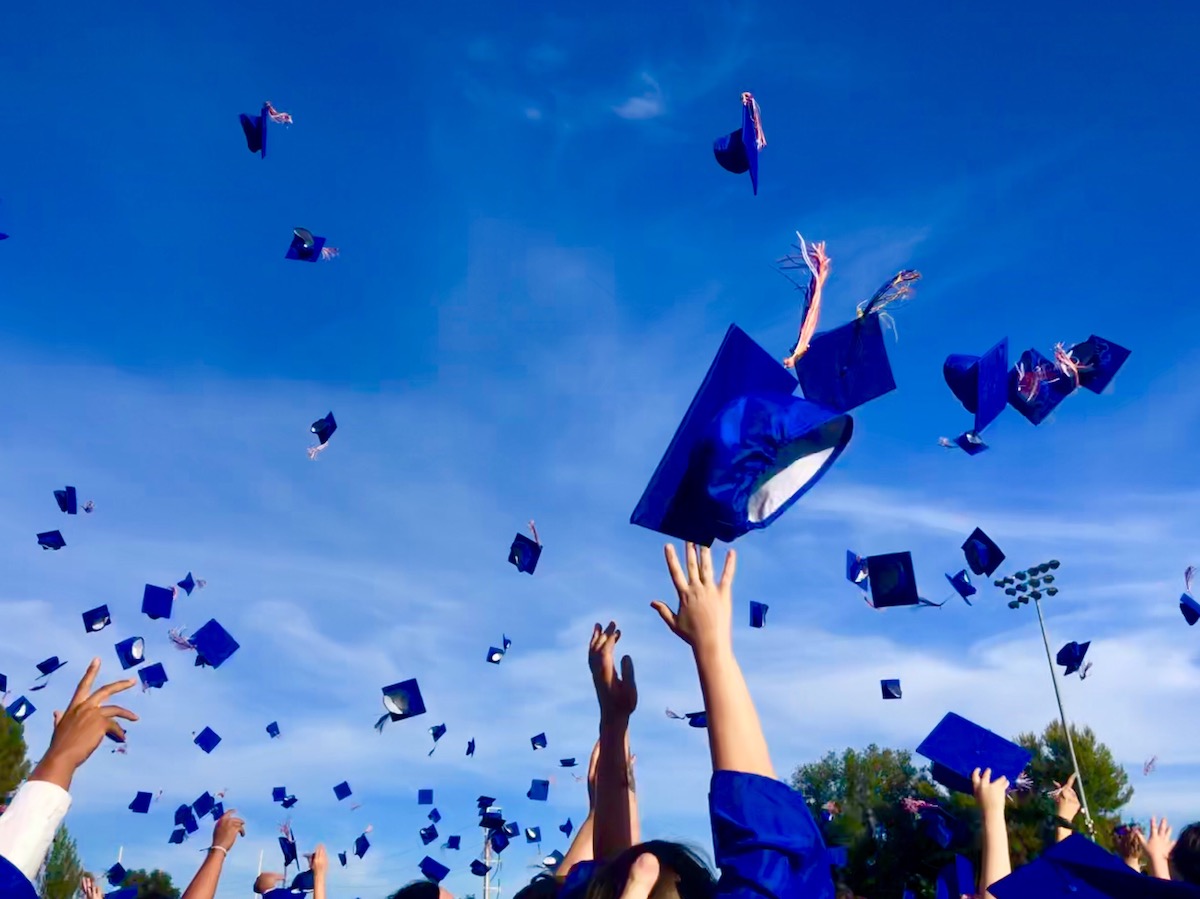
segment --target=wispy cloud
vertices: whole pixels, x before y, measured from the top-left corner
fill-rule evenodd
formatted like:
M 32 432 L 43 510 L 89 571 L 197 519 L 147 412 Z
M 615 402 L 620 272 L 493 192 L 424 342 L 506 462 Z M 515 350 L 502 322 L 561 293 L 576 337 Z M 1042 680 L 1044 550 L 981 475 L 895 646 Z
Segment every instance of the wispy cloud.
M 622 118 L 630 120 L 647 120 L 659 117 L 666 113 L 666 105 L 664 95 L 660 85 L 649 73 L 642 73 L 641 78 L 647 88 L 640 94 L 634 95 L 629 97 L 619 104 L 613 107 L 615 114 Z

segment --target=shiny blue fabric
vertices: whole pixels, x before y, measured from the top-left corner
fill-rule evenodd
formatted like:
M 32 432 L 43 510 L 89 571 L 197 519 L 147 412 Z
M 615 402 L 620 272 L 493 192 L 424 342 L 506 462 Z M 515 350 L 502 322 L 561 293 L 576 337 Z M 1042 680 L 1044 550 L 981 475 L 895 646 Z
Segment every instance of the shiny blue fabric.
M 807 352 L 796 362 L 795 371 L 804 397 L 834 412 L 846 412 L 895 390 L 896 386 L 888 357 L 880 316 L 873 313 L 855 319 L 837 328 L 817 334 L 813 339 Z
M 1093 335 L 1085 341 L 1072 347 L 1071 354 L 1081 366 L 1080 379 L 1080 386 L 1096 394 L 1102 393 L 1131 354 L 1131 351 L 1112 342 Z
M 917 748 L 916 752 L 933 762 L 931 774 L 934 779 L 951 790 L 971 794 L 973 790 L 971 779 L 974 769 L 991 769 L 993 778 L 1004 776 L 1013 784 L 1029 762 L 1032 756 L 1028 750 L 952 712 L 947 714 Z
M 509 559 L 510 564 L 514 565 L 520 573 L 527 573 L 532 575 L 535 571 L 543 548 L 540 544 L 523 534 L 518 533 L 514 538 L 510 548 Z
M 961 547 L 970 570 L 977 576 L 992 576 L 1007 557 L 994 541 L 984 532 L 980 528 L 976 528 Z
M 713 145 L 714 155 L 718 163 L 726 170 L 735 174 L 750 173 L 753 193 L 757 196 L 758 182 L 758 149 L 755 128 L 750 104 L 742 102 L 743 117 L 742 126 L 738 129 L 715 140 Z
M 26 878 L 22 872 L 6 859 L 0 856 L 0 896 L 4 899 L 38 899 L 37 893 L 32 883 Z
M 721 897 L 766 897 L 770 899 L 832 899 L 834 892 L 827 851 L 818 829 L 801 795 L 781 782 L 757 775 L 730 771 L 715 771 L 712 777 L 709 800 L 716 863 L 721 873 L 716 892 Z
M 1008 391 L 1008 402 L 1018 412 L 1035 426 L 1044 421 L 1075 388 L 1071 378 L 1062 374 L 1054 364 L 1035 349 L 1024 351 L 1019 360 L 1022 369 L 1028 372 L 1035 367 L 1042 368 L 1050 372 L 1049 377 L 1057 379 L 1041 382 L 1032 401 L 1026 400 L 1019 387 L 1019 379 L 1016 366 L 1009 372 Z
M 1008 366 L 1008 341 L 1006 337 L 981 356 L 955 354 L 947 357 L 943 369 L 944 377 L 948 386 L 967 411 L 975 415 L 974 432 L 980 433 L 1003 412 L 1007 404 Z
M 1195 625 L 1200 619 L 1200 604 L 1189 594 L 1185 593 L 1181 595 L 1180 606 L 1180 610 L 1189 626 Z
M 961 856 L 956 856 L 953 862 L 944 867 L 938 876 L 936 890 L 936 899 L 959 899 L 963 896 L 974 896 L 976 887 L 973 867 L 968 859 Z

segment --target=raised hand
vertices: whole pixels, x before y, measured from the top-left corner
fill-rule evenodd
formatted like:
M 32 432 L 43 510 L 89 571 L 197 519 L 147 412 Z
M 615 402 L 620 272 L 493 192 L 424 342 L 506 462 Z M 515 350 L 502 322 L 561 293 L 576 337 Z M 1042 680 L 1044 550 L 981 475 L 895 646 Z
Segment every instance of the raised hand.
M 328 869 L 328 858 L 326 850 L 323 844 L 318 844 L 311 857 L 310 866 L 315 875 L 324 875 Z
M 993 780 L 990 767 L 981 771 L 977 767 L 972 774 L 972 782 L 974 795 L 983 816 L 998 815 L 1003 816 L 1009 783 L 1006 777 L 1002 776 Z
M 85 874 L 81 878 L 80 891 L 84 899 L 103 899 L 104 892 L 90 875 Z
M 656 886 L 660 873 L 660 865 L 656 856 L 650 852 L 645 852 L 636 859 L 630 868 L 620 899 L 647 899 Z
M 628 656 L 622 657 L 620 677 L 616 674 L 614 658 L 615 647 L 620 638 L 620 632 L 613 621 L 605 629 L 596 623 L 591 637 L 588 658 L 601 710 L 602 723 L 606 718 L 627 719 L 637 707 L 637 690 L 632 659 Z
M 726 556 L 721 576 L 718 581 L 714 574 L 710 549 L 689 543 L 686 546 L 686 574 L 680 564 L 674 546 L 669 543 L 665 549 L 666 564 L 679 599 L 678 609 L 673 612 L 664 602 L 656 601 L 651 604 L 669 628 L 697 653 L 732 648 L 732 585 L 736 569 L 736 553 L 731 548 Z
M 1150 827 L 1150 833 L 1148 838 L 1137 830 L 1138 838 L 1147 856 L 1152 876 L 1163 879 L 1171 879 L 1169 867 L 1169 859 L 1171 852 L 1174 847 L 1173 832 L 1165 817 L 1160 820 L 1152 816 Z
M 257 894 L 262 895 L 274 889 L 285 880 L 285 874 L 276 872 L 263 872 L 257 876 L 254 884 L 253 891 Z
M 1081 803 L 1073 787 L 1077 776 L 1073 772 L 1064 785 L 1055 781 L 1056 811 L 1056 816 L 1071 823 L 1081 810 Z
M 245 837 L 245 821 L 238 817 L 236 810 L 231 809 L 223 814 L 216 824 L 214 831 L 212 845 L 224 849 L 227 853 L 234 845 L 239 837 Z
M 135 681 L 130 679 L 114 682 L 92 691 L 93 685 L 101 665 L 100 658 L 92 661 L 78 685 L 66 710 L 54 715 L 55 724 L 50 746 L 30 779 L 51 782 L 68 791 L 75 771 L 92 755 L 107 734 L 120 742 L 125 741 L 125 732 L 117 718 L 135 722 L 139 716 L 119 706 L 104 704 L 110 697 L 133 686 Z

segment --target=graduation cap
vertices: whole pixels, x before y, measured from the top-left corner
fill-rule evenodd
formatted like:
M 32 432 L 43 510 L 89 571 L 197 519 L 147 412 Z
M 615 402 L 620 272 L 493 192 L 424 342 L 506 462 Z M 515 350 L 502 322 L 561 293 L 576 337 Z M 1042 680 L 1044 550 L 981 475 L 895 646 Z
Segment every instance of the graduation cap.
M 239 119 L 246 141 L 250 153 L 259 153 L 262 159 L 266 156 L 266 137 L 269 106 L 265 103 L 259 115 L 255 116 L 244 114 L 239 114 Z
M 975 895 L 975 879 L 973 867 L 969 860 L 960 855 L 956 855 L 954 860 L 945 866 L 938 874 L 936 892 L 937 899 L 960 899 L 965 895 Z
M 956 437 L 952 440 L 947 438 L 939 438 L 939 445 L 948 448 L 956 447 L 963 450 L 969 456 L 975 456 L 989 449 L 989 447 L 975 431 L 968 431 Z
M 348 862 L 347 853 L 343 851 L 338 853 L 338 858 L 341 865 L 343 867 L 347 866 Z
M 730 543 L 750 530 L 768 527 L 826 473 L 851 439 L 852 419 L 794 395 L 796 381 L 787 369 L 734 324 L 729 329 L 707 373 L 631 516 L 631 522 L 674 538 L 709 546 L 717 539 Z
M 565 837 L 569 838 L 574 829 L 573 823 L 569 817 L 564 824 L 560 825 L 558 829 L 563 833 Z
M 279 737 L 281 732 L 278 722 L 271 722 L 266 727 L 266 731 L 271 739 Z
M 540 843 L 541 839 L 541 834 L 540 827 L 527 827 L 525 830 L 526 843 Z
M 77 505 L 77 495 L 76 488 L 72 486 L 67 486 L 61 490 L 57 489 L 52 492 L 60 511 L 70 515 L 76 515 L 78 510 Z
M 211 816 L 214 821 L 218 821 L 225 813 L 223 802 L 216 802 L 211 809 Z
M 298 799 L 293 795 L 289 795 L 283 799 L 281 803 L 282 808 L 289 809 L 298 803 Z
M 199 747 L 207 754 L 211 753 L 221 741 L 220 736 L 215 733 L 212 729 L 206 726 L 194 739 L 194 743 Z
M 432 824 L 427 827 L 420 829 L 419 833 L 423 845 L 427 845 L 437 839 L 438 835 L 438 832 L 435 825 Z
M 758 182 L 758 154 L 767 144 L 762 128 L 760 111 L 757 103 L 750 92 L 743 92 L 741 96 L 742 104 L 742 123 L 740 127 L 727 135 L 723 135 L 715 140 L 713 146 L 714 156 L 721 167 L 734 174 L 750 173 L 753 193 L 757 196 Z
M 981 576 L 991 576 L 1004 561 L 1006 557 L 1002 551 L 981 529 L 976 528 L 967 539 L 961 547 L 969 567 L 974 574 Z
M 436 807 L 431 810 L 427 816 L 429 820 L 436 824 L 441 820 L 441 815 Z
M 505 653 L 502 649 L 493 646 L 488 648 L 487 661 L 490 663 L 498 665 L 504 657 Z
M 534 779 L 531 783 L 531 787 L 527 793 L 527 798 L 536 801 L 547 801 L 549 786 L 549 781 L 545 780 Z
M 163 664 L 159 662 L 139 669 L 138 674 L 144 690 L 161 688 L 169 681 Z
M 41 677 L 47 677 L 61 668 L 65 666 L 67 662 L 59 660 L 58 656 L 51 656 L 36 665 Z
M 541 749 L 545 749 L 547 746 L 547 739 L 545 733 L 540 733 L 530 738 L 531 744 L 534 751 Z
M 111 624 L 111 617 L 107 605 L 102 605 L 81 614 L 87 632 L 98 632 Z
M 1068 676 L 1077 672 L 1082 667 L 1084 658 L 1090 645 L 1090 641 L 1081 644 L 1074 641 L 1065 644 L 1058 652 L 1056 656 L 1056 663 L 1065 667 L 1064 676 Z
M 867 559 L 858 555 L 851 550 L 847 550 L 846 577 L 849 581 L 865 591 L 869 574 L 868 570 Z
M 191 636 L 190 641 L 198 653 L 198 658 L 203 660 L 203 663 L 217 669 L 241 647 L 215 619 L 211 619 Z
M 769 607 L 767 604 L 751 600 L 749 609 L 750 613 L 750 626 L 753 628 L 762 628 L 765 623 L 765 618 Z
M 135 796 L 134 800 L 129 804 L 128 809 L 134 813 L 143 814 L 147 814 L 153 799 L 153 795 L 149 792 L 143 791 L 138 791 Z
M 105 873 L 105 877 L 110 886 L 118 886 L 125 878 L 127 871 L 119 861 L 108 869 Z
M 203 586 L 203 582 L 197 582 L 194 578 L 192 573 L 188 572 L 184 579 L 176 583 L 176 586 L 184 591 L 189 597 L 197 586 Z
M 444 723 L 434 726 L 429 729 L 431 735 L 435 746 L 427 754 L 431 756 L 436 749 L 437 742 L 444 736 L 447 731 L 446 725 Z
M 37 534 L 37 543 L 45 550 L 59 550 L 67 545 L 62 535 L 58 530 L 54 530 Z
M 174 591 L 170 589 L 148 584 L 144 588 L 143 598 L 141 611 L 153 620 L 170 618 L 174 596 Z
M 278 787 L 274 787 L 272 791 L 272 802 L 282 802 L 287 796 L 287 792 L 286 787 L 280 786 Z
M 576 758 L 568 758 L 566 759 L 560 759 L 560 767 L 565 768 L 572 768 L 577 766 Z
M 386 714 L 376 722 L 376 729 L 381 731 L 385 723 L 389 720 L 395 722 L 425 714 L 426 710 L 416 678 L 382 687 L 383 701 Z
M 203 817 L 211 813 L 216 804 L 214 798 L 206 790 L 192 805 L 192 809 L 197 817 Z
M 948 356 L 943 367 L 944 378 L 951 391 L 968 412 L 976 416 L 972 433 L 979 434 L 1005 410 L 1008 398 L 1008 340 L 1004 338 L 981 356 L 956 354 Z
M 899 679 L 885 679 L 880 681 L 883 700 L 902 699 L 901 683 Z
M 299 872 L 293 880 L 290 889 L 293 892 L 312 892 L 315 888 L 315 873 L 311 870 Z
M 319 443 L 318 447 L 310 449 L 310 457 L 315 458 L 316 453 L 312 453 L 311 449 L 323 449 L 337 428 L 337 423 L 331 410 L 325 417 L 314 422 L 310 427 L 310 431 L 317 436 Z
M 307 228 L 297 227 L 293 229 L 293 237 L 290 245 L 284 258 L 300 261 L 313 262 L 330 258 L 338 252 L 332 248 L 326 248 L 326 238 L 314 235 Z
M 473 757 L 475 750 L 475 741 L 473 738 L 468 741 L 466 752 L 466 756 Z
M 115 649 L 123 669 L 127 670 L 142 664 L 145 660 L 145 640 L 141 637 L 131 637 L 116 644 Z
M 442 847 L 451 850 L 460 850 L 461 837 L 458 835 L 450 835 Z
M 921 831 L 942 848 L 946 849 L 962 840 L 964 835 L 963 827 L 954 817 L 939 807 L 934 806 L 923 808 L 920 813 Z
M 1077 368 L 1079 377 L 1079 386 L 1096 394 L 1101 394 L 1106 388 L 1131 354 L 1130 350 L 1092 334 L 1087 340 L 1073 346 L 1069 351 L 1069 355 Z
M 510 838 L 502 829 L 496 829 L 491 831 L 489 837 L 489 841 L 493 851 L 499 854 L 510 844 Z
M 188 833 L 194 833 L 198 828 L 198 823 L 190 805 L 184 804 L 176 809 L 174 820 L 175 825 L 184 827 Z
M 477 859 L 471 862 L 470 869 L 471 873 L 476 876 L 482 877 L 490 871 L 490 866 Z
M 418 789 L 418 805 L 433 805 L 433 789 Z
M 707 728 L 707 722 L 706 711 L 687 713 L 681 715 L 667 708 L 667 716 L 674 719 L 681 720 L 686 720 L 689 726 L 697 728 Z
M 1180 610 L 1189 626 L 1195 625 L 1200 618 L 1200 603 L 1188 593 L 1184 593 L 1181 597 L 1180 602 Z
M 443 878 L 448 874 L 450 869 L 446 866 L 426 855 L 418 865 L 423 875 L 429 880 L 435 883 L 440 883 Z
M 277 838 L 283 857 L 285 869 L 294 863 L 298 863 L 297 848 L 294 838 L 288 836 L 282 835 Z
M 1048 417 L 1075 388 L 1073 381 L 1061 371 L 1056 363 L 1048 359 L 1035 349 L 1029 349 L 1022 354 L 1008 375 L 1008 403 L 1032 424 L 1038 425 Z
M 977 593 L 977 589 L 972 584 L 969 576 L 965 570 L 961 570 L 953 575 L 946 574 L 946 577 L 951 586 L 960 597 L 969 605 L 971 605 L 969 598 Z
M 342 801 L 352 795 L 352 792 L 348 782 L 344 781 L 332 787 L 338 801 Z
M 541 863 L 544 868 L 553 871 L 560 865 L 564 858 L 563 854 L 559 850 L 555 850 L 543 857 Z
M 181 845 L 184 841 L 186 837 L 186 831 L 181 827 L 172 831 L 169 838 L 169 844 L 176 845 Z
M 863 561 L 867 575 L 867 586 L 870 592 L 870 603 L 875 609 L 919 604 L 921 600 L 917 588 L 911 552 L 905 551 L 897 553 L 883 554 L 868 557 Z
M 931 771 L 932 778 L 952 791 L 972 794 L 971 774 L 976 769 L 991 769 L 993 779 L 1003 776 L 1014 784 L 1032 757 L 1029 751 L 954 713 L 948 713 L 915 750 L 933 763 Z
M 366 853 L 369 848 L 370 844 L 365 834 L 363 834 L 356 838 L 354 849 L 355 855 L 361 859 Z
M 510 547 L 510 552 L 508 558 L 510 564 L 514 565 L 520 573 L 527 573 L 531 575 L 535 572 L 542 550 L 542 546 L 533 522 L 528 523 L 533 534 L 532 538 L 520 533 L 516 534 Z
M 490 831 L 500 831 L 504 826 L 504 820 L 499 809 L 481 809 L 480 827 Z
M 520 825 L 515 821 L 509 821 L 502 828 L 504 833 L 510 837 L 517 837 L 520 833 Z

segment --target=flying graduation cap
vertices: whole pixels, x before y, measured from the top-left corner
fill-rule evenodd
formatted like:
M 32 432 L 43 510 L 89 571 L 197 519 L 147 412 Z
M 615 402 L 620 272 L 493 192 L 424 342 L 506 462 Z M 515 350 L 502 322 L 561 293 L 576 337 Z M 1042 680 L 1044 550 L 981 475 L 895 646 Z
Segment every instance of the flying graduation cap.
M 787 369 L 733 324 L 630 518 L 632 523 L 675 538 L 710 547 L 717 538 L 729 543 L 751 530 L 768 527 L 821 479 L 844 450 L 852 435 L 852 419 L 794 394 L 796 381 Z
M 310 427 L 310 432 L 317 436 L 318 445 L 310 447 L 306 450 L 310 460 L 316 460 L 319 454 L 325 450 L 331 437 L 337 428 L 337 423 L 331 410 L 324 418 L 314 421 Z
M 545 749 L 548 745 L 545 733 L 540 733 L 530 738 L 532 749 L 535 751 L 541 749 Z
M 542 551 L 542 545 L 534 522 L 530 520 L 529 527 L 532 534 L 532 539 L 520 533 L 516 534 L 510 547 L 509 562 L 517 568 L 518 572 L 532 575 L 535 571 Z M 506 645 L 503 650 L 508 650 Z
M 131 637 L 116 644 L 115 649 L 124 671 L 142 664 L 145 660 L 145 640 L 141 637 Z
M 61 532 L 57 530 L 37 533 L 37 541 L 43 550 L 52 550 L 56 551 L 64 548 L 66 544 Z
M 280 112 L 274 109 L 271 103 L 267 100 L 263 105 L 259 115 L 255 116 L 250 116 L 246 114 L 239 114 L 239 119 L 249 151 L 253 153 L 259 153 L 261 158 L 265 158 L 266 152 L 267 125 L 269 121 L 285 125 L 290 125 L 294 122 L 292 116 L 285 112 Z
M 437 839 L 438 835 L 436 825 L 432 824 L 427 827 L 420 829 L 419 833 L 423 845 L 427 845 Z
M 1191 594 L 1193 579 L 1197 569 L 1190 565 L 1185 571 L 1185 591 L 1180 598 L 1180 610 L 1189 626 L 1195 625 L 1200 619 L 1200 603 Z
M 352 795 L 352 792 L 348 782 L 344 781 L 332 787 L 338 801 L 342 801 Z
M 446 866 L 426 855 L 419 864 L 420 871 L 428 880 L 434 883 L 440 883 L 448 874 L 450 869 Z
M 548 796 L 549 786 L 549 781 L 545 780 L 534 779 L 531 783 L 531 787 L 527 793 L 527 798 L 536 801 L 546 801 Z
M 473 875 L 481 877 L 487 874 L 491 870 L 490 866 L 479 860 L 477 859 L 471 861 L 470 870 Z
M 706 711 L 679 714 L 668 708 L 666 712 L 667 717 L 677 720 L 686 720 L 689 726 L 696 728 L 707 728 L 707 722 Z
M 472 737 L 468 742 L 466 752 L 466 757 L 473 757 L 475 753 L 475 741 Z
M 1008 402 L 1008 340 L 1004 338 L 981 356 L 958 354 L 948 356 L 943 365 L 944 378 L 951 391 L 968 412 L 974 415 L 974 426 L 969 430 L 954 442 L 972 456 L 986 447 L 977 436 L 1004 411 Z
M 381 732 L 388 721 L 396 722 L 424 714 L 426 709 L 416 678 L 382 687 L 383 703 L 386 713 L 375 724 L 376 731 Z
M 190 643 L 197 653 L 196 666 L 218 668 L 228 660 L 241 646 L 215 619 L 211 619 L 190 637 Z
M 142 814 L 147 814 L 153 799 L 153 795 L 149 792 L 142 791 L 138 791 L 135 796 L 134 800 L 128 806 L 129 810 L 135 813 Z
M 902 698 L 901 683 L 899 679 L 885 679 L 880 682 L 881 686 L 882 698 L 885 700 L 896 700 Z
M 195 588 L 204 588 L 206 585 L 206 581 L 202 579 L 195 579 L 189 570 L 186 576 L 175 585 L 175 595 L 177 596 L 179 590 L 183 590 L 189 597 Z
M 30 717 L 36 711 L 36 707 L 24 696 L 20 696 L 4 709 L 6 713 L 14 722 L 21 723 Z
M 769 606 L 764 603 L 756 601 L 751 601 L 749 606 L 750 618 L 750 626 L 753 628 L 762 628 L 765 623 L 765 619 Z
M 171 616 L 175 590 L 147 584 L 144 587 L 142 606 L 142 612 L 152 620 L 169 619 Z
M 194 739 L 194 743 L 207 754 L 211 753 L 221 741 L 221 737 L 214 731 L 210 728 L 206 726 Z
M 1024 352 L 1008 376 L 1008 403 L 1033 424 L 1038 426 L 1067 397 L 1081 387 L 1098 394 L 1104 391 L 1131 354 L 1130 350 L 1092 334 L 1087 340 L 1068 348 L 1061 343 L 1055 346 L 1053 361 L 1032 348 Z
M 76 488 L 68 485 L 63 489 L 54 489 L 53 494 L 57 505 L 62 512 L 69 515 L 76 515 L 78 510 L 77 495 Z
M 961 547 L 969 567 L 974 574 L 981 576 L 991 576 L 1004 561 L 1006 557 L 1002 550 L 980 529 L 976 528 Z
M 293 231 L 293 237 L 290 245 L 286 253 L 285 258 L 299 261 L 314 262 L 333 259 L 339 255 L 339 249 L 327 246 L 325 237 L 316 236 L 306 228 L 296 227 Z
M 762 126 L 759 106 L 750 92 L 743 92 L 741 96 L 742 108 L 742 123 L 740 127 L 727 135 L 717 138 L 713 145 L 714 156 L 721 167 L 734 174 L 750 173 L 753 193 L 757 196 L 758 182 L 758 153 L 767 145 Z
M 281 733 L 278 722 L 271 722 L 266 727 L 266 731 L 270 738 L 274 739 L 279 737 Z
M 447 731 L 446 725 L 444 723 L 434 726 L 429 729 L 434 745 L 431 749 L 428 754 L 430 757 L 434 753 L 438 742 Z
M 976 769 L 991 769 L 994 779 L 1004 775 L 1010 783 L 1015 783 L 1033 756 L 1028 750 L 952 712 L 947 714 L 917 748 L 916 752 L 932 761 L 931 776 L 952 791 L 972 794 L 971 774 Z
M 1081 644 L 1074 641 L 1065 644 L 1056 655 L 1056 663 L 1065 667 L 1064 676 L 1068 676 L 1079 671 L 1083 665 L 1083 661 L 1090 644 L 1090 640 Z
M 969 598 L 977 593 L 977 590 L 971 582 L 969 576 L 965 570 L 961 570 L 953 575 L 945 575 L 951 586 L 955 591 L 969 606 L 972 605 Z
M 848 550 L 847 561 L 847 578 L 865 592 L 869 590 L 868 604 L 877 609 L 900 606 L 923 605 L 937 605 L 919 596 L 911 552 L 906 551 L 897 553 L 883 554 L 862 558 Z
M 36 666 L 39 672 L 39 679 L 48 677 L 52 674 L 66 665 L 67 661 L 62 661 L 56 656 L 52 656 L 38 663 Z
M 110 614 L 107 605 L 102 605 L 82 613 L 83 622 L 88 633 L 98 632 L 108 626 L 112 623 Z

